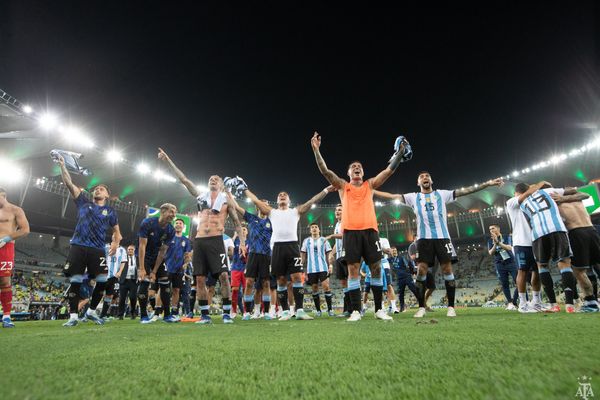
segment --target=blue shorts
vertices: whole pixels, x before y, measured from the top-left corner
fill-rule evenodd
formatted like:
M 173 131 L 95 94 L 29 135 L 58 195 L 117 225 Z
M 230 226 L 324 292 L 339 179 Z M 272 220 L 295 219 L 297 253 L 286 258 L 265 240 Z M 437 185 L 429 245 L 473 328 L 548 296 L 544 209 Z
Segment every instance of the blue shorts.
M 519 270 L 528 271 L 537 271 L 537 264 L 534 257 L 532 247 L 528 246 L 514 246 L 513 248 L 517 265 Z

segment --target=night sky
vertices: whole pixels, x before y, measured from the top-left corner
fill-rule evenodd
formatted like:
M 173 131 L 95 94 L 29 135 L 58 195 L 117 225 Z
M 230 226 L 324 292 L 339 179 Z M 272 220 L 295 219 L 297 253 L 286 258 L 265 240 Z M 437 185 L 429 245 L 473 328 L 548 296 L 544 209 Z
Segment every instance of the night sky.
M 75 119 L 109 147 L 116 143 L 132 161 L 156 159 L 155 147 L 161 145 L 192 180 L 203 184 L 212 173 L 243 176 L 259 196 L 274 199 L 279 190 L 289 190 L 293 200 L 304 200 L 327 185 L 316 168 L 309 141 L 314 129 L 323 136 L 322 154 L 330 167 L 342 177 L 350 160 L 362 160 L 368 178 L 385 168 L 396 135 L 406 135 L 414 147 L 414 160 L 402 166 L 384 188 L 403 192 L 416 189 L 416 174 L 424 168 L 432 172 L 437 188 L 457 188 L 523 167 L 555 151 L 586 143 L 593 133 L 581 124 L 599 123 L 600 77 L 595 51 L 597 9 L 592 2 L 499 2 L 492 6 L 457 4 L 416 8 L 416 4 L 354 7 L 307 2 L 266 2 L 238 5 L 228 2 L 127 2 L 117 1 L 53 2 L 7 1 L 0 6 L 0 88 L 40 108 L 44 104 Z

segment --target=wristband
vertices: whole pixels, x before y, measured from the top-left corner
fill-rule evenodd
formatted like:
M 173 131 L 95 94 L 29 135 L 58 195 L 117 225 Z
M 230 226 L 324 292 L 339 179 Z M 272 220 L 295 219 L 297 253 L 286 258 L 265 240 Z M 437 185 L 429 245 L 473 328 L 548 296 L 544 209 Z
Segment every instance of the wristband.
M 328 194 L 329 193 L 326 187 L 324 190 L 323 188 L 323 192 L 326 194 Z
M 12 240 L 11 236 L 8 235 L 0 239 L 0 242 L 7 243 L 11 242 Z

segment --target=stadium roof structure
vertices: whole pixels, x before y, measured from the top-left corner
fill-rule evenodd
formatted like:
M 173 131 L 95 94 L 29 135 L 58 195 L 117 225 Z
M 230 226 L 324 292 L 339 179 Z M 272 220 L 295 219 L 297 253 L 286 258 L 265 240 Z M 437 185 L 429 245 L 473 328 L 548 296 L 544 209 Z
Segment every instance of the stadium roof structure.
M 113 195 L 113 203 L 119 211 L 122 230 L 132 234 L 148 206 L 157 206 L 167 201 L 175 204 L 181 212 L 195 214 L 195 200 L 159 163 L 155 154 L 146 155 L 146 159 L 138 154 L 127 155 L 114 151 L 114 145 L 96 134 L 93 141 L 75 128 L 49 124 L 48 116 L 37 112 L 0 89 L 0 185 L 8 188 L 10 201 L 23 205 L 35 230 L 48 233 L 71 232 L 75 223 L 74 208 L 68 200 L 68 192 L 61 184 L 58 165 L 52 162 L 48 152 L 55 148 L 83 153 L 82 164 L 94 171 L 91 177 L 74 176 L 74 183 L 88 190 L 100 183 L 108 184 Z M 556 186 L 580 186 L 600 178 L 600 139 L 590 143 L 577 143 L 573 149 L 565 149 L 565 154 L 545 155 L 532 151 L 532 160 L 524 160 L 523 170 L 507 172 L 498 156 L 498 176 L 504 175 L 507 184 L 499 188 L 491 188 L 459 199 L 448 206 L 450 228 L 455 221 L 455 234 L 469 233 L 469 224 L 465 224 L 459 229 L 458 222 L 476 221 L 478 231 L 485 219 L 502 213 L 503 204 L 513 193 L 514 184 L 519 181 L 535 182 L 543 179 L 552 182 Z M 414 230 L 412 210 L 391 202 L 377 202 L 377 213 L 380 221 L 395 230 Z M 323 204 L 318 205 L 307 214 L 304 225 L 317 220 L 326 231 L 334 224 L 334 208 L 339 200 L 330 194 Z M 251 206 L 242 199 L 239 204 L 252 210 Z M 126 156 L 135 157 L 137 163 L 127 160 Z M 403 186 L 412 190 L 413 182 Z M 483 182 L 491 177 L 482 177 Z

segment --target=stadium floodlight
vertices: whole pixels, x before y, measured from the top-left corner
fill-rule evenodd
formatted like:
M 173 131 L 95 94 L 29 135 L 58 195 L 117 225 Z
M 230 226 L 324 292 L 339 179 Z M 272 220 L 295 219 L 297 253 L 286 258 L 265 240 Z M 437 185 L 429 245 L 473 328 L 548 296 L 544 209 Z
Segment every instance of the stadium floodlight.
M 532 170 L 528 167 L 524 169 L 524 173 L 528 173 Z
M 151 171 L 150 167 L 146 164 L 142 163 L 139 163 L 136 167 L 137 172 L 141 174 L 141 175 L 145 175 L 151 172 Z
M 22 108 L 23 112 L 26 114 L 31 114 L 33 111 L 32 107 L 28 105 L 24 105 Z
M 382 205 L 383 204 L 379 201 L 376 201 L 375 204 L 376 207 L 381 207 Z
M 94 142 L 88 137 L 78 128 L 74 126 L 69 126 L 67 127 L 61 127 L 60 130 L 62 134 L 64 140 L 70 143 L 86 148 L 91 148 L 95 147 Z
M 315 209 L 316 208 L 316 204 L 312 204 L 311 207 L 311 209 Z
M 519 171 L 516 171 L 516 170 L 512 172 L 512 176 L 514 177 L 518 177 L 520 175 Z
M 113 150 L 108 151 L 106 155 L 108 161 L 114 163 L 120 162 L 124 160 L 121 153 L 117 150 L 113 149 Z
M 47 131 L 51 130 L 57 127 L 59 121 L 57 116 L 51 113 L 45 113 L 38 119 L 39 126 L 43 129 Z
M 400 199 L 394 199 L 393 203 L 397 205 L 401 204 L 401 203 Z
M 24 179 L 25 175 L 23 171 L 16 165 L 12 161 L 5 159 L 0 159 L 0 171 L 2 171 L 2 174 L 0 174 L 0 182 L 7 183 L 16 183 L 20 182 Z
M 504 211 L 503 207 L 497 207 L 496 209 L 498 214 L 500 214 Z
M 245 203 L 250 203 L 253 201 L 248 197 L 246 197 L 245 201 L 247 202 Z
M 578 156 L 581 152 L 580 149 L 574 149 L 570 151 L 568 155 L 570 156 L 568 157 L 574 157 Z
M 474 183 L 474 187 L 477 188 L 479 187 L 479 184 L 476 183 L 475 185 Z

